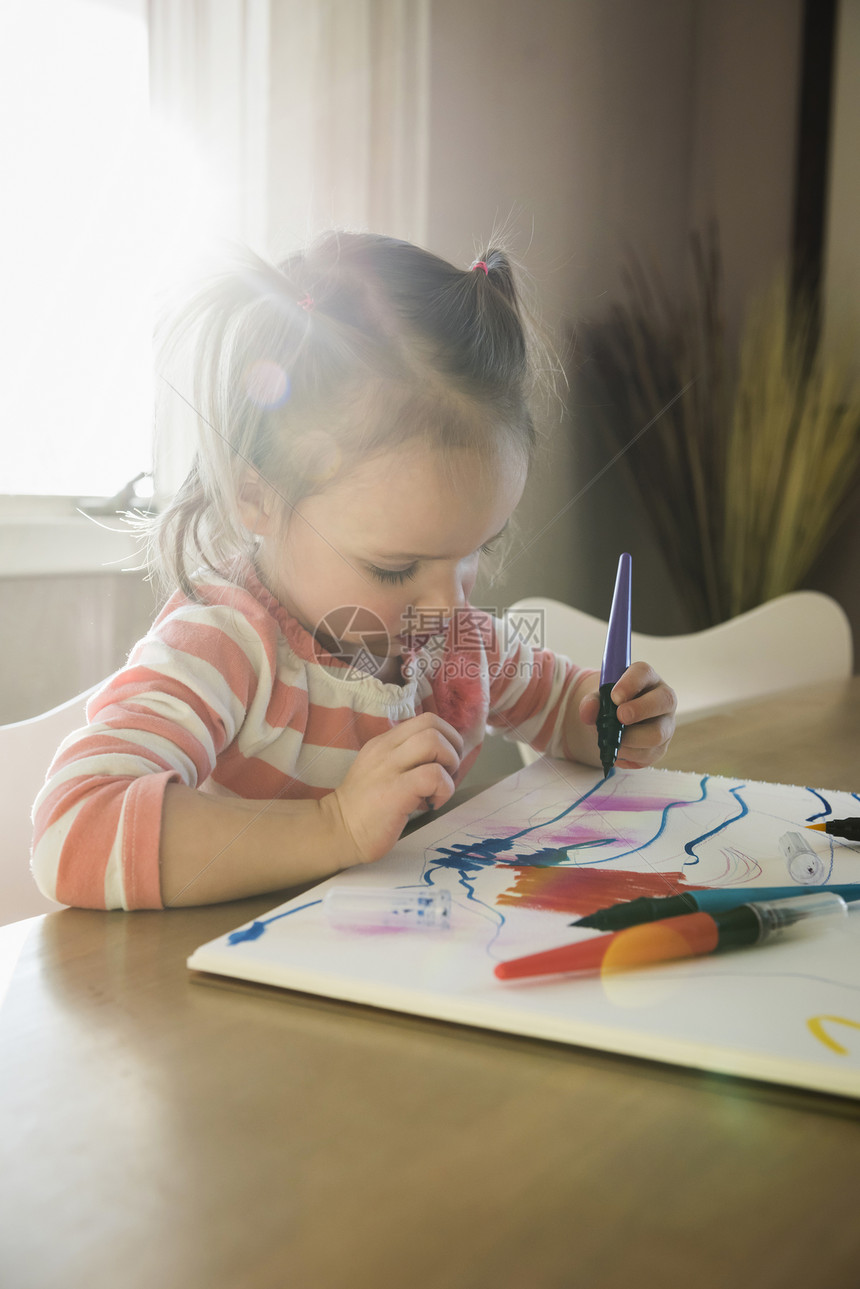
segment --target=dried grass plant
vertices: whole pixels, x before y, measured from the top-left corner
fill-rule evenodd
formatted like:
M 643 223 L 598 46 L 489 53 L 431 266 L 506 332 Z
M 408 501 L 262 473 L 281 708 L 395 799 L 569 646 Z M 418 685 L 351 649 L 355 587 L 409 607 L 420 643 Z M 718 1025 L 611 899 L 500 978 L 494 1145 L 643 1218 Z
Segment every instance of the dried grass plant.
M 728 354 L 720 299 L 721 265 L 715 233 L 692 241 L 692 290 L 680 302 L 669 293 L 658 272 L 632 261 L 625 276 L 626 299 L 589 335 L 586 377 L 597 384 L 596 406 L 614 449 L 619 450 L 690 382 L 691 386 L 622 457 L 652 521 L 659 543 L 687 606 L 692 630 L 715 624 L 799 586 L 844 519 L 847 501 L 860 476 L 860 391 L 820 349 L 811 306 L 792 296 L 784 279 L 748 311 L 737 356 Z

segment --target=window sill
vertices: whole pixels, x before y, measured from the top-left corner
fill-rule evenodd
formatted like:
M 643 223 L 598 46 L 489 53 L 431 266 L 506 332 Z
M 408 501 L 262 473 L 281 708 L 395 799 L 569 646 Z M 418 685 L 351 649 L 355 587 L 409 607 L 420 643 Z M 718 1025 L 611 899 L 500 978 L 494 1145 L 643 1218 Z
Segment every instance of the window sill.
M 112 573 L 135 567 L 142 562 L 139 542 L 130 531 L 113 527 L 120 524 L 119 518 L 95 521 L 81 514 L 20 515 L 0 515 L 0 577 L 48 576 L 53 575 Z

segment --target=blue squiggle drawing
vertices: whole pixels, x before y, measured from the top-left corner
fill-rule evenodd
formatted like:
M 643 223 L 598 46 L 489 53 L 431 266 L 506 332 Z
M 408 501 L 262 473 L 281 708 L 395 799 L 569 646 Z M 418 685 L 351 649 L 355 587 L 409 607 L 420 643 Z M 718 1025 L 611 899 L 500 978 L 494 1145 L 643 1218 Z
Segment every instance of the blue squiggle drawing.
M 261 920 L 254 920 L 249 927 L 235 931 L 228 936 L 227 941 L 228 945 L 234 945 L 246 941 L 258 939 L 265 931 L 268 925 L 276 921 L 322 903 L 321 898 Z
M 535 830 L 552 826 L 574 810 L 606 784 L 609 780 L 598 780 L 596 784 L 553 818 L 538 821 L 505 838 L 489 838 L 473 842 L 434 847 L 435 854 L 421 876 L 426 885 L 434 885 L 433 874 L 441 869 L 455 872 L 469 902 L 482 908 L 498 924 L 493 939 L 487 947 L 489 951 L 506 920 L 503 914 L 483 901 L 476 895 L 473 883 L 483 869 L 501 863 L 519 867 L 544 867 L 548 864 L 564 863 L 565 851 L 591 848 L 598 844 L 612 844 L 613 839 L 539 851 L 534 856 L 518 856 L 513 860 L 498 860 L 499 852 L 511 849 L 513 841 Z M 669 812 L 674 808 L 698 803 L 706 799 L 709 776 L 705 774 L 700 781 L 700 797 L 692 799 L 681 799 L 670 802 L 662 809 L 659 827 L 652 837 L 633 848 L 620 854 L 582 861 L 577 855 L 574 866 L 589 866 L 619 859 L 646 849 L 659 839 L 667 825 Z
M 835 847 L 833 837 L 829 836 L 827 839 L 829 843 L 829 865 L 827 871 L 822 880 L 822 884 L 829 882 L 832 875 L 832 872 L 835 859 Z
M 701 796 L 694 799 L 681 799 L 667 803 L 661 813 L 661 819 L 657 832 L 650 838 L 631 849 L 609 857 L 615 861 L 643 851 L 655 843 L 662 835 L 667 825 L 669 812 L 673 809 L 682 806 L 697 804 L 705 800 L 707 796 L 707 786 L 710 776 L 705 774 L 700 781 Z M 606 856 L 599 859 L 582 861 L 576 859 L 576 866 L 586 866 L 605 862 Z
M 553 867 L 566 864 L 569 857 L 569 851 L 575 851 L 592 850 L 616 844 L 617 838 L 595 838 L 584 841 L 566 843 L 559 847 L 547 847 L 531 853 L 516 854 L 512 860 L 502 859 L 499 863 L 517 867 Z
M 477 896 L 473 882 L 484 868 L 501 865 L 519 869 L 554 867 L 566 863 L 568 849 L 575 849 L 573 845 L 567 848 L 547 848 L 532 854 L 514 855 L 513 859 L 499 859 L 498 852 L 509 849 L 511 838 L 490 838 L 472 843 L 455 843 L 450 846 L 437 847 L 434 859 L 422 875 L 423 884 L 434 885 L 433 874 L 441 870 L 457 873 L 458 884 L 465 890 L 467 900 L 485 910 L 497 927 L 492 944 L 506 920 L 503 914 Z M 610 840 L 599 839 L 577 844 L 589 848 L 611 844 Z
M 601 848 L 616 843 L 614 838 L 601 838 L 572 843 L 559 847 L 547 847 L 531 853 L 514 854 L 512 858 L 500 858 L 498 853 L 510 849 L 510 838 L 488 838 L 472 843 L 455 843 L 449 846 L 435 847 L 435 857 L 422 874 L 422 881 L 426 884 L 432 884 L 432 874 L 441 869 L 458 872 L 465 867 L 474 867 L 476 872 L 467 876 L 476 876 L 481 869 L 492 866 L 507 866 L 515 868 L 543 868 L 564 865 L 567 861 L 570 851 Z
M 473 884 L 474 880 L 482 870 L 495 865 L 497 853 L 508 848 L 510 839 L 491 838 L 477 843 L 455 843 L 450 846 L 435 847 L 435 857 L 421 875 L 423 883 L 429 886 L 434 885 L 434 873 L 441 870 L 457 873 L 458 885 L 465 891 L 467 901 L 474 905 L 495 924 L 495 932 L 487 947 L 488 953 L 506 921 L 503 914 L 477 896 Z
M 553 818 L 528 825 L 519 831 L 506 838 L 489 838 L 471 843 L 455 843 L 449 846 L 438 846 L 434 848 L 435 854 L 422 874 L 422 881 L 428 885 L 434 885 L 433 874 L 440 870 L 454 871 L 457 875 L 459 884 L 466 893 L 467 901 L 485 911 L 483 916 L 488 916 L 496 925 L 495 933 L 487 946 L 488 953 L 506 921 L 504 915 L 476 895 L 473 881 L 483 869 L 495 865 L 500 852 L 510 849 L 514 841 L 537 829 L 551 826 L 570 813 L 602 787 L 609 780 L 599 779 L 594 785 Z
M 826 799 L 817 791 L 811 788 L 805 789 L 816 797 L 823 807 L 821 811 L 815 813 L 808 816 L 806 822 L 811 823 L 831 814 L 832 808 Z
M 519 832 L 512 835 L 508 840 L 510 842 L 538 828 L 549 827 L 577 808 L 601 788 L 605 786 L 613 776 L 613 770 L 608 779 L 599 779 L 592 788 L 588 790 L 552 819 L 539 821 L 524 828 Z
M 749 807 L 739 794 L 747 786 L 743 784 L 728 789 L 730 793 L 735 799 L 741 808 L 738 814 L 724 821 L 714 828 L 685 844 L 684 851 L 694 858 L 684 862 L 684 867 L 690 866 L 700 863 L 699 857 L 695 853 L 695 847 L 709 838 L 716 835 L 733 823 L 739 820 L 749 813 Z
M 480 869 L 496 862 L 496 856 L 501 852 L 512 848 L 512 844 L 519 838 L 539 828 L 549 827 L 574 810 L 607 782 L 602 779 L 553 818 L 529 825 L 505 838 L 489 838 L 469 843 L 455 843 L 451 846 L 440 846 L 433 848 L 439 859 L 433 860 L 423 874 L 421 879 L 427 884 L 432 884 L 432 874 L 437 868 L 458 869 L 461 864 L 477 868 L 474 877 Z

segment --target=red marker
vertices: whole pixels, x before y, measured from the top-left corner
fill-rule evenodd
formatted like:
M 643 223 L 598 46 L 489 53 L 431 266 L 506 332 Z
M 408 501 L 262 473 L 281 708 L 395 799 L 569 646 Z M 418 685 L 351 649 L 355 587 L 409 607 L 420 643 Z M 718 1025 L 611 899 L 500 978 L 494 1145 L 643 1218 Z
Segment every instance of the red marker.
M 494 968 L 498 979 L 509 980 L 542 975 L 604 973 L 627 970 L 659 962 L 699 956 L 762 943 L 809 919 L 847 916 L 847 903 L 836 893 L 822 893 L 776 901 L 745 904 L 728 911 L 711 914 L 700 912 L 637 925 L 612 934 L 603 935 L 499 964 Z

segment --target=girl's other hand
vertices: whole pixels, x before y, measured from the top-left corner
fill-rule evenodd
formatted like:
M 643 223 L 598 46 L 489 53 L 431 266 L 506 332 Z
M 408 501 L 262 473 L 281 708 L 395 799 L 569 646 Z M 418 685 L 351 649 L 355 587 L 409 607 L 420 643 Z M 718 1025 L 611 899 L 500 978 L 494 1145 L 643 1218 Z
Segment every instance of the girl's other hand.
M 611 696 L 617 707 L 617 717 L 624 727 L 617 764 L 619 768 L 640 768 L 656 763 L 665 754 L 675 729 L 676 694 L 646 662 L 636 662 L 631 665 L 612 689 Z M 579 709 L 579 717 L 584 725 L 595 726 L 599 708 L 599 694 L 592 691 L 582 699 Z
M 340 786 L 321 800 L 320 805 L 340 815 L 333 822 L 345 831 L 355 851 L 354 863 L 375 861 L 385 855 L 399 838 L 411 813 L 422 806 L 435 808 L 444 804 L 454 792 L 453 776 L 458 770 L 464 748 L 462 737 L 455 728 L 435 714 L 426 713 L 403 722 L 393 729 L 371 739 L 361 748 Z

